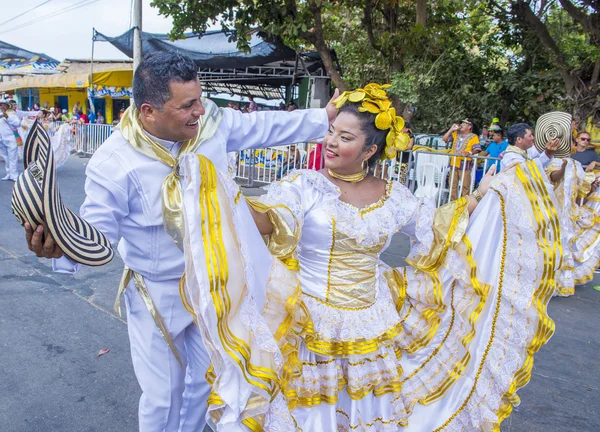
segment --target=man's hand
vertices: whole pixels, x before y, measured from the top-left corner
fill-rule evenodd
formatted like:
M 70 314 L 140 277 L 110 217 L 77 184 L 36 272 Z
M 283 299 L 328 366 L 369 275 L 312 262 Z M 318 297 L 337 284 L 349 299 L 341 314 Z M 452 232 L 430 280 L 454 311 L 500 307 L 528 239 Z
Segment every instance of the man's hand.
M 49 232 L 44 242 L 43 237 L 44 230 L 42 225 L 38 225 L 37 227 L 32 227 L 27 221 L 24 226 L 26 233 L 26 238 L 29 250 L 33 251 L 37 257 L 52 258 L 59 258 L 63 256 L 63 252 L 55 243 L 50 233 Z
M 560 142 L 559 138 L 554 138 L 546 143 L 545 150 L 545 152 L 548 158 L 551 159 L 553 158 L 555 153 L 559 146 Z
M 339 89 L 336 88 L 333 95 L 331 99 L 325 108 L 328 116 L 329 124 L 333 123 L 336 117 L 337 113 L 337 109 L 333 101 L 338 98 L 340 94 Z
M 597 165 L 597 163 L 596 161 L 592 161 L 586 168 L 585 171 L 588 172 L 593 172 Z

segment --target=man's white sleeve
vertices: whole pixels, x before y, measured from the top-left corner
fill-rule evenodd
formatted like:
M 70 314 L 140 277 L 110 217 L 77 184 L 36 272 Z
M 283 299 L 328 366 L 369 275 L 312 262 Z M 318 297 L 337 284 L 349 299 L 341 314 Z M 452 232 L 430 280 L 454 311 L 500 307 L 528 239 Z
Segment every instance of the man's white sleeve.
M 224 116 L 222 121 L 227 129 L 227 152 L 234 152 L 252 148 L 258 148 L 304 142 L 324 137 L 329 127 L 328 116 L 325 109 L 316 109 L 296 110 L 292 112 L 266 111 L 246 113 L 230 109 L 224 109 Z
M 86 198 L 80 210 L 80 216 L 106 235 L 114 249 L 120 238 L 120 222 L 129 212 L 129 205 L 127 179 L 127 174 L 118 163 L 116 157 L 112 156 L 98 163 L 89 163 L 86 169 L 86 177 L 85 188 Z M 52 260 L 53 270 L 60 273 L 73 274 L 79 270 L 79 264 L 64 256 L 60 258 Z

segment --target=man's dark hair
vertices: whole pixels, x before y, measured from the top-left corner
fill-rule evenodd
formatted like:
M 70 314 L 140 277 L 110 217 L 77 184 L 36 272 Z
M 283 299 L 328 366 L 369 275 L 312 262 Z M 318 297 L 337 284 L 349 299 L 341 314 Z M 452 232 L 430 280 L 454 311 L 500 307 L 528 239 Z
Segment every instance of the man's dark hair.
M 520 137 L 523 138 L 527 132 L 527 130 L 534 130 L 529 124 L 525 123 L 518 123 L 513 125 L 508 129 L 507 134 L 507 139 L 510 145 L 516 145 L 516 139 Z
M 136 70 L 133 79 L 133 94 L 135 105 L 139 110 L 142 104 L 147 103 L 159 109 L 171 98 L 169 86 L 170 82 L 188 82 L 197 79 L 197 67 L 193 60 L 186 56 L 176 52 L 156 52 L 148 55 L 141 61 Z
M 385 148 L 387 135 L 390 130 L 380 130 L 375 125 L 375 119 L 376 115 L 368 112 L 360 112 L 358 109 L 358 105 L 354 103 L 347 103 L 339 109 L 338 113 L 346 112 L 355 116 L 360 123 L 361 130 L 365 135 L 365 149 L 373 145 L 373 144 L 377 145 L 377 149 L 375 153 L 368 161 L 369 166 L 373 167 L 380 158 Z

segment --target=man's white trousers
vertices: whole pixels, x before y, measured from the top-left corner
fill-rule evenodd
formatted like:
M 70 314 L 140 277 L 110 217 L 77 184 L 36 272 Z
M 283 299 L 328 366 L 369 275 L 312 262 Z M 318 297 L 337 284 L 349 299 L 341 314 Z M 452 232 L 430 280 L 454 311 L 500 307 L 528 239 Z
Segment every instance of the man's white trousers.
M 132 278 L 125 292 L 125 301 L 127 309 L 127 319 L 133 365 L 136 376 L 143 393 L 139 403 L 139 432 L 202 432 L 204 428 L 207 403 L 210 387 L 206 381 L 205 376 L 210 363 L 209 357 L 204 347 L 201 335 L 192 317 L 184 307 L 179 294 L 179 280 L 172 280 L 157 282 L 145 279 L 148 290 L 157 309 L 161 315 L 184 364 L 182 368 L 158 329 L 143 300 L 137 291 Z

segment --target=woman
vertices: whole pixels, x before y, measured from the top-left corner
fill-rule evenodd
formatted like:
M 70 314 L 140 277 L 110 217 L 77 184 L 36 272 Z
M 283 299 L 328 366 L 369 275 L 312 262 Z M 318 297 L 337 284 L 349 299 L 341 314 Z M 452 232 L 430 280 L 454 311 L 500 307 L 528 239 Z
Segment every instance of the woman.
M 291 172 L 287 178 L 270 186 L 266 195 L 249 203 L 260 234 L 267 236 L 268 250 L 282 261 L 271 260 L 248 221 L 248 210 L 235 184 L 216 172 L 203 156 L 187 156 L 182 162 L 184 191 L 186 283 L 182 285 L 182 297 L 201 328 L 212 360 L 207 376 L 214 389 L 208 399 L 210 424 L 218 430 L 293 430 L 316 431 L 361 430 L 366 431 L 488 429 L 498 426 L 518 401 L 515 392 L 530 379 L 533 355 L 552 334 L 553 324 L 544 311 L 552 292 L 557 250 L 550 246 L 559 235 L 549 202 L 543 199 L 541 176 L 534 164 L 518 165 L 493 179 L 487 174 L 474 194 L 436 210 L 432 202 L 419 202 L 401 183 L 375 179 L 368 171 L 382 155 L 394 155 L 406 138 L 401 135 L 403 120 L 396 116 L 383 87 L 373 84 L 338 98 L 339 113 L 324 141 L 325 169 L 318 172 L 306 170 Z M 409 235 L 413 244 L 407 267 L 390 268 L 379 259 L 396 231 Z
M 578 161 L 569 158 L 556 158 L 547 166 L 546 171 L 549 179 L 553 182 L 563 229 L 564 249 L 562 264 L 557 274 L 557 290 L 556 295 L 564 297 L 575 295 L 575 285 L 585 284 L 593 278 L 594 272 L 600 265 L 600 213 L 594 200 L 597 200 L 598 174 L 593 171 L 593 167 L 589 171 L 584 169 Z M 564 172 L 559 181 L 554 180 L 554 173 Z

